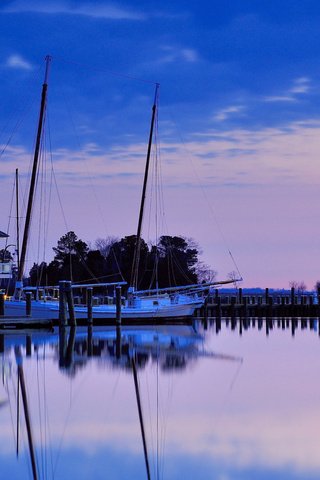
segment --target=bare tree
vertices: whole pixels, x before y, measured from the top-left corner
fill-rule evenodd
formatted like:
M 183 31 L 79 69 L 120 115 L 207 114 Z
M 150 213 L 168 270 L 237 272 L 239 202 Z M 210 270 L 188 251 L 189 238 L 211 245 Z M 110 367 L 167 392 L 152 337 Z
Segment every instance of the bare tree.
M 294 288 L 298 293 L 302 293 L 306 291 L 307 287 L 304 281 L 299 281 L 301 282 L 295 281 L 290 281 L 289 284 L 290 288 Z
M 110 250 L 115 243 L 119 241 L 119 237 L 111 236 L 111 235 L 104 238 L 100 238 L 96 239 L 95 244 L 94 244 L 96 249 L 99 250 L 103 257 L 106 258 L 108 257 Z
M 217 271 L 214 270 L 204 263 L 199 261 L 197 266 L 196 268 L 196 272 L 198 280 L 198 283 L 207 283 L 214 282 L 214 279 L 215 281 L 217 275 Z

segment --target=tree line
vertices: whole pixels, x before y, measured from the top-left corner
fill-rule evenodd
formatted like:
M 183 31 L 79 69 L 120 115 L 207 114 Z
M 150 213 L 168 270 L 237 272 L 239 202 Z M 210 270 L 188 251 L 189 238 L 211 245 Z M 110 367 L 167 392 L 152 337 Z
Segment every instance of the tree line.
M 92 249 L 73 232 L 69 231 L 58 240 L 57 246 L 53 247 L 54 257 L 50 263 L 43 262 L 34 264 L 29 273 L 29 283 L 34 286 L 57 285 L 60 280 L 70 280 L 74 283 L 99 283 L 125 281 L 130 285 L 132 278 L 132 268 L 137 235 L 126 236 L 120 239 L 113 237 L 108 237 L 104 239 L 97 239 Z M 178 236 L 170 236 L 166 235 L 160 237 L 156 245 L 148 244 L 142 239 L 140 245 L 140 259 L 138 276 L 139 280 L 138 289 L 146 289 L 160 287 L 176 286 L 213 280 L 216 273 L 199 260 L 199 248 L 193 240 Z

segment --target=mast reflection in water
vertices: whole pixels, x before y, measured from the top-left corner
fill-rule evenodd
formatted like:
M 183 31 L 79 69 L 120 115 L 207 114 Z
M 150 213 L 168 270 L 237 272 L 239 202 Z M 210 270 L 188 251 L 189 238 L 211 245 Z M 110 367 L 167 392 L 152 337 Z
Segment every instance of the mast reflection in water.
M 204 324 L 199 320 L 187 324 L 146 327 L 97 327 L 62 329 L 51 332 L 3 332 L 0 338 L 2 381 L 0 387 L 0 453 L 2 478 L 89 479 L 93 478 L 200 479 L 314 479 L 320 476 L 319 446 L 320 404 L 320 386 L 315 375 L 319 368 L 319 319 L 208 319 Z

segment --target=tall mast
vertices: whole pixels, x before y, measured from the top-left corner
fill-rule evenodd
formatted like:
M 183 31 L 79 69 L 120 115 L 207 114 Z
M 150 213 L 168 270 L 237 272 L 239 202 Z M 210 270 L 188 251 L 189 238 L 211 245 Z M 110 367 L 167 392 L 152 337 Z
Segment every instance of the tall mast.
M 143 217 L 144 211 L 146 192 L 147 185 L 148 179 L 149 167 L 154 127 L 156 115 L 158 95 L 159 84 L 157 82 L 156 86 L 155 91 L 154 101 L 152 109 L 152 114 L 147 153 L 143 185 L 141 199 L 139 217 L 137 230 L 136 241 L 133 264 L 131 279 L 131 286 L 135 289 L 137 289 L 138 281 L 138 273 L 140 257 L 141 235 Z
M 22 282 L 25 264 L 26 254 L 31 220 L 34 195 L 37 174 L 42 132 L 44 121 L 44 117 L 46 105 L 48 83 L 47 85 L 51 56 L 46 56 L 46 65 L 44 82 L 42 88 L 41 102 L 38 126 L 34 156 L 33 163 L 32 174 L 30 184 L 29 195 L 28 200 L 26 217 L 23 238 L 18 276 L 16 287 L 19 291 L 22 287 Z
M 18 168 L 16 168 L 15 176 L 16 204 L 16 245 L 17 259 L 17 263 L 18 273 L 20 269 L 20 242 L 19 221 L 19 183 L 18 172 Z

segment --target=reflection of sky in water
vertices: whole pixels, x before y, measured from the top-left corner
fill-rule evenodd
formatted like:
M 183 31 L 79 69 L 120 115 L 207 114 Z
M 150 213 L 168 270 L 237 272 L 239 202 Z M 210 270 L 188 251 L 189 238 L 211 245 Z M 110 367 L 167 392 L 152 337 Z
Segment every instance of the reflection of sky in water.
M 275 326 L 268 336 L 255 325 L 239 334 L 239 323 L 234 331 L 223 323 L 218 335 L 213 324 L 205 332 L 200 325 L 197 333 L 190 327 L 162 327 L 139 334 L 122 328 L 122 357 L 117 361 L 115 334 L 110 328 L 104 336 L 93 334 L 92 358 L 88 358 L 86 331 L 77 331 L 73 353 L 73 367 L 66 367 L 58 348 L 58 336 L 47 336 L 45 345 L 40 334 L 33 334 L 32 357 L 26 357 L 25 338 L 21 335 L 5 335 L 4 385 L 0 384 L 0 402 L 9 397 L 9 402 L 0 407 L 0 442 L 1 478 L 32 478 L 23 408 L 20 400 L 20 458 L 15 457 L 16 442 L 17 374 L 14 346 L 19 344 L 21 348 L 39 477 L 53 479 L 147 478 L 143 452 L 131 358 L 137 352 L 136 363 L 150 465 L 151 478 L 157 478 L 157 464 L 160 478 L 177 479 L 311 479 L 320 477 L 320 458 L 318 453 L 320 445 L 320 387 L 317 379 L 320 363 L 318 351 L 320 338 L 310 322 L 304 330 L 298 328 L 293 338 L 290 330 Z M 68 334 L 63 352 L 67 355 Z

